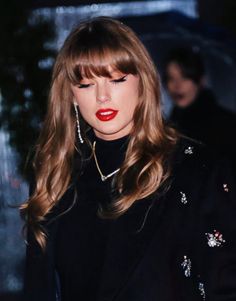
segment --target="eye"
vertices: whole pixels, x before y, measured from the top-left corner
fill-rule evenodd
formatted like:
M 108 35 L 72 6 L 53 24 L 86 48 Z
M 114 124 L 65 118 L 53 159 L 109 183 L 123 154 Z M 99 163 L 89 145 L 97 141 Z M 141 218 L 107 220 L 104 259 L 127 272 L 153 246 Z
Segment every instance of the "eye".
M 128 76 L 126 75 L 122 77 L 117 79 L 112 80 L 111 82 L 115 84 L 123 82 L 124 82 L 128 79 L 126 77 Z
M 86 88 L 90 87 L 92 85 L 90 84 L 78 84 L 77 86 L 79 89 Z

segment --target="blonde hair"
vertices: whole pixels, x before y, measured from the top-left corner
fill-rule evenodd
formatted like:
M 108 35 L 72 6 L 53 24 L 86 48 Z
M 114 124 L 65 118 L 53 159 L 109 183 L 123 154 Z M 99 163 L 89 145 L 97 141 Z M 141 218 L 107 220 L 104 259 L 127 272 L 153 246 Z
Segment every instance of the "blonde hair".
M 48 213 L 58 202 L 67 189 L 71 179 L 76 142 L 76 122 L 73 110 L 71 84 L 77 84 L 83 77 L 104 76 L 110 76 L 109 67 L 127 74 L 139 75 L 140 83 L 140 99 L 133 116 L 134 124 L 130 137 L 125 159 L 118 174 L 116 184 L 117 188 L 120 193 L 118 198 L 114 201 L 112 209 L 108 216 L 117 217 L 127 211 L 133 203 L 154 193 L 165 181 L 170 176 L 171 170 L 169 158 L 179 137 L 173 129 L 168 127 L 164 124 L 161 112 L 160 87 L 160 79 L 153 62 L 143 44 L 131 29 L 119 21 L 105 17 L 100 17 L 80 24 L 68 37 L 58 55 L 54 66 L 47 114 L 43 126 L 36 148 L 34 163 L 35 176 L 36 180 L 33 193 L 21 209 L 27 217 L 27 224 L 31 227 L 40 246 L 44 249 L 46 241 L 45 233 L 40 225 Z M 87 143 L 86 132 L 89 127 L 80 115 L 82 122 L 82 134 Z M 83 157 L 78 145 L 78 150 L 83 161 Z

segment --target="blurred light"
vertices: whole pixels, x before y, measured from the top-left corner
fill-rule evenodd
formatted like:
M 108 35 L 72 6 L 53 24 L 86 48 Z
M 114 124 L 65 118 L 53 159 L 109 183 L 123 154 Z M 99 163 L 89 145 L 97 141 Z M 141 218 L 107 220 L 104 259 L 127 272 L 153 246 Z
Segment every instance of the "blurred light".
M 54 21 L 56 29 L 58 29 L 57 41 L 55 43 L 55 48 L 60 48 L 66 37 L 73 27 L 81 21 L 90 17 L 101 16 L 99 15 L 114 17 L 143 16 L 172 11 L 177 11 L 191 17 L 195 18 L 198 16 L 197 11 L 197 0 L 149 0 L 147 1 L 121 2 L 106 3 L 74 6 L 64 7 L 63 6 L 54 8 L 42 8 L 34 10 L 32 17 L 42 16 Z
M 39 119 L 40 118 L 34 117 L 32 119 L 31 117 L 30 126 L 33 128 L 39 130 L 40 129 L 42 125 Z
M 11 113 L 14 115 L 20 114 L 18 113 L 22 111 L 22 107 L 19 105 L 14 105 L 11 110 Z
M 99 9 L 99 5 L 97 4 L 92 4 L 91 6 L 91 10 L 94 11 L 98 11 Z
M 16 72 L 17 72 L 16 77 L 16 79 L 18 83 L 22 83 L 24 80 L 24 75 L 22 71 L 18 69 Z
M 28 20 L 28 24 L 32 26 L 34 26 L 41 22 L 44 19 L 52 19 L 54 14 L 54 13 L 51 8 L 42 8 L 40 9 L 41 13 L 39 14 L 35 13 L 31 14 L 30 18 Z
M 16 152 L 10 145 L 10 134 L 2 129 L 0 131 L 0 145 L 1 143 L 0 154 L 1 161 L 0 168 L 0 175 L 1 207 L 0 214 L 0 267 L 1 265 L 0 274 L 0 278 L 1 282 L 0 287 L 0 293 L 9 293 L 13 294 L 20 291 L 23 285 L 21 276 L 19 275 L 25 252 L 21 230 L 23 225 L 16 205 L 26 199 L 28 195 L 28 186 L 19 175 L 16 168 L 19 156 Z M 18 189 L 13 189 L 12 184 L 18 186 Z M 14 210 L 11 205 L 15 206 Z M 16 109 L 20 109 L 20 105 L 19 107 Z
M 32 104 L 32 102 L 28 101 L 27 100 L 24 104 L 24 108 L 27 110 L 29 110 Z
M 16 275 L 8 274 L 6 278 L 5 279 L 5 283 L 6 287 L 8 287 L 11 292 L 16 291 L 20 291 L 20 290 L 22 287 L 22 281 L 20 280 L 18 275 Z
M 23 94 L 25 98 L 31 98 L 33 94 L 31 90 L 29 89 L 25 89 Z
M 38 63 L 38 67 L 41 69 L 50 69 L 52 66 L 54 62 L 54 58 L 50 57 L 46 58 L 45 58 L 39 61 Z

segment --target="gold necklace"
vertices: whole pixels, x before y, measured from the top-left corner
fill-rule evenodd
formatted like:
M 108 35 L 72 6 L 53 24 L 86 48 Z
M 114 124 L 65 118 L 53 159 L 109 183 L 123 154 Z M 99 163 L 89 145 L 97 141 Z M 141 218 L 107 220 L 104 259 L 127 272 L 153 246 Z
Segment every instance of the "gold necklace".
M 113 176 L 115 174 L 121 169 L 119 168 L 117 169 L 111 173 L 105 176 L 105 174 L 104 176 L 99 166 L 97 158 L 95 151 L 96 143 L 96 141 L 93 142 L 92 150 L 94 157 L 96 166 L 99 173 L 102 181 L 104 182 L 105 181 L 109 178 Z

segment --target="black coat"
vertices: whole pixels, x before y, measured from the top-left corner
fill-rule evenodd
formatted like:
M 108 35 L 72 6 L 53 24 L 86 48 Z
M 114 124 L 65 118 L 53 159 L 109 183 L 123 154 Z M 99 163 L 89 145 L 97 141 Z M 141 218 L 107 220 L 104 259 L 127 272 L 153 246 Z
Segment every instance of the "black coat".
M 231 175 L 230 169 L 225 161 L 216 157 L 202 146 L 188 140 L 181 140 L 173 160 L 174 169 L 170 179 L 170 187 L 167 193 L 160 195 L 156 194 L 149 198 L 138 201 L 123 215 L 113 222 L 108 242 L 108 249 L 101 279 L 99 295 L 96 301 L 198 301 L 202 300 L 217 301 L 236 301 L 236 217 L 234 181 Z M 30 232 L 27 250 L 25 282 L 25 296 L 24 301 L 50 301 L 59 300 L 56 296 L 56 273 L 54 267 L 54 239 L 60 218 L 53 220 L 60 212 L 66 209 L 74 196 L 74 189 L 73 184 L 65 194 L 57 207 L 48 217 L 44 225 L 48 232 L 49 238 L 46 253 L 43 255 Z
M 204 143 L 209 147 L 220 154 L 228 157 L 234 165 L 235 173 L 236 175 L 236 159 L 235 155 L 236 151 L 236 142 L 235 138 L 236 128 L 236 115 L 233 113 L 219 106 L 212 92 L 207 89 L 202 89 L 193 103 L 186 108 L 182 108 L 175 106 L 170 116 L 170 121 L 179 131 L 187 136 Z

